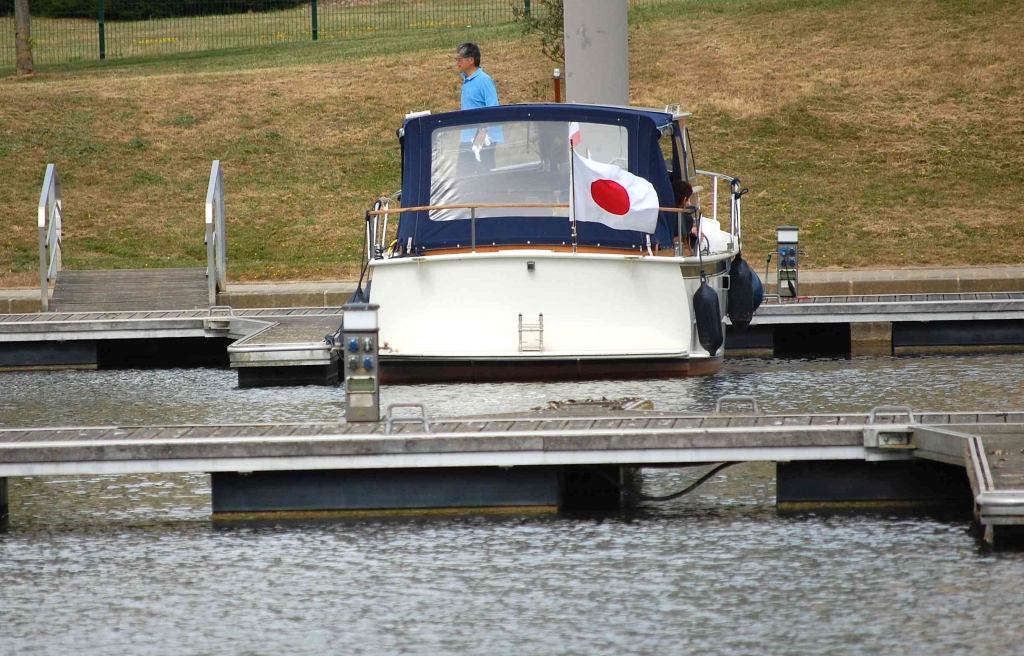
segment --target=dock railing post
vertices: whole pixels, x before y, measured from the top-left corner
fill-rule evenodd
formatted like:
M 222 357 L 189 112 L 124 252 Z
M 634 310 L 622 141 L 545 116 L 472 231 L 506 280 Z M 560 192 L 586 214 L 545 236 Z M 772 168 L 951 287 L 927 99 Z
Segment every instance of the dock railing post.
M 60 196 L 60 186 L 55 164 L 48 164 L 37 210 L 38 240 L 40 267 L 41 307 L 43 312 L 49 311 L 48 296 L 48 283 L 55 280 L 62 266 L 62 204 Z
M 205 207 L 205 242 L 207 246 L 207 273 L 209 304 L 212 307 L 217 305 L 217 292 L 226 290 L 226 225 L 222 170 L 219 160 L 215 160 L 212 165 Z
M 38 229 L 38 242 L 40 266 L 41 308 L 41 312 L 48 312 L 48 286 L 47 269 L 45 210 L 42 206 L 39 208 Z
M 0 478 L 0 528 L 3 528 L 7 526 L 9 518 L 8 491 L 7 484 L 7 478 L 5 477 Z

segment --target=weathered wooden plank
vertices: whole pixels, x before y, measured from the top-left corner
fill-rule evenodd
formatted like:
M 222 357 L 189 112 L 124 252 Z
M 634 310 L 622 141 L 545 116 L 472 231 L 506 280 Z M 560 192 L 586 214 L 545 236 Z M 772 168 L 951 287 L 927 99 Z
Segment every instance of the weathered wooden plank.
M 0 433 L 0 443 L 15 442 L 20 441 L 23 439 L 31 439 L 31 431 L 23 430 L 16 430 L 12 431 L 8 430 Z
M 380 424 L 368 423 L 358 423 L 356 424 L 350 424 L 345 427 L 344 434 L 349 435 L 365 435 L 379 432 L 383 433 L 383 429 Z
M 120 270 L 108 271 L 83 271 L 65 270 L 57 277 L 50 306 L 56 311 L 122 311 L 195 309 L 208 307 L 208 293 L 205 268 L 187 269 Z
M 836 415 L 816 415 L 812 417 L 811 425 L 839 425 L 839 417 Z
M 513 422 L 509 429 L 511 431 L 536 431 L 542 422 L 535 420 L 522 420 Z M 439 430 L 436 432 L 444 432 Z

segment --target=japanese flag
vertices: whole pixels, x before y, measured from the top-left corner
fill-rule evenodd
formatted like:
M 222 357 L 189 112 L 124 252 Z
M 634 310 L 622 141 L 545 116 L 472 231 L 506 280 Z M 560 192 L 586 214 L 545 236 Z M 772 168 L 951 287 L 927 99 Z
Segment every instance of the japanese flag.
M 650 234 L 655 232 L 659 211 L 659 199 L 652 183 L 614 165 L 603 164 L 581 156 L 573 151 L 573 196 L 576 221 L 597 222 L 619 230 L 632 230 Z
M 571 122 L 569 125 L 569 135 L 570 147 L 577 147 L 581 142 L 581 132 L 579 122 Z

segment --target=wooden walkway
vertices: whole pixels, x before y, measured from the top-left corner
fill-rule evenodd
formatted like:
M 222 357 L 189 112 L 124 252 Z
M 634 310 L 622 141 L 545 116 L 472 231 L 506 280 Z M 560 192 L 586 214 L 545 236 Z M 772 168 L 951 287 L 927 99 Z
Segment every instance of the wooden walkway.
M 971 484 L 978 518 L 991 538 L 997 528 L 1024 524 L 1024 412 L 942 413 L 882 413 L 872 417 L 860 414 L 756 415 L 609 414 L 602 416 L 524 416 L 504 418 L 444 419 L 426 424 L 413 418 L 394 424 L 305 423 L 301 424 L 64 427 L 0 430 L 0 477 L 17 476 L 175 472 L 209 472 L 437 469 L 465 467 L 654 466 L 728 462 L 862 461 L 867 462 L 926 460 L 964 467 Z
M 204 309 L 209 307 L 208 286 L 205 268 L 170 268 L 166 269 L 122 270 L 99 270 L 85 271 L 63 270 L 57 278 L 50 304 L 51 312 L 103 312 L 162 310 L 181 310 Z

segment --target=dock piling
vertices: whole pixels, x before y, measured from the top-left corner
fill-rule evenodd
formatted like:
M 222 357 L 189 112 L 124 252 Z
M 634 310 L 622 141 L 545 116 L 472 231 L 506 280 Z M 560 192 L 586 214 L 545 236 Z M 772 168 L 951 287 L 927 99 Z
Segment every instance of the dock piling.
M 892 322 L 863 322 L 863 323 L 850 323 L 850 348 L 851 356 L 892 356 Z
M 7 478 L 0 478 L 0 529 L 6 528 L 9 520 L 9 514 L 8 491 Z

